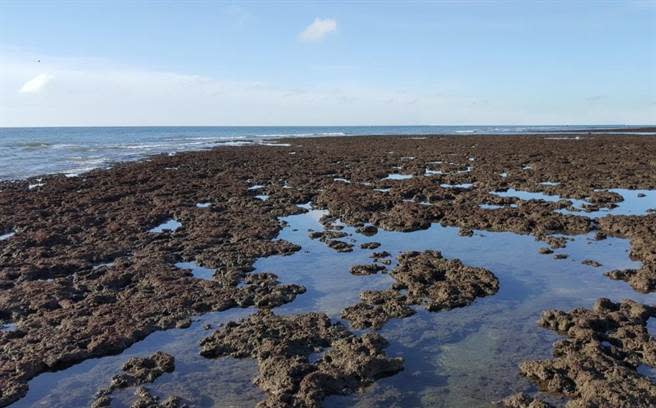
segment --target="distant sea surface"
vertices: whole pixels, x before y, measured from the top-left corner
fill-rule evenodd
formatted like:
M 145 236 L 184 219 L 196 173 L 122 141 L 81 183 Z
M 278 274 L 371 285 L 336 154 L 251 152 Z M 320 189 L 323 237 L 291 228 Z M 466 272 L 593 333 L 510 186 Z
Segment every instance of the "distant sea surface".
M 288 137 L 354 136 L 363 135 L 411 135 L 434 134 L 512 134 L 532 132 L 565 132 L 581 130 L 609 128 L 598 126 L 357 126 L 323 127 L 98 127 L 0 128 L 0 179 L 20 179 L 44 174 L 61 173 L 73 176 L 98 168 L 105 168 L 116 162 L 135 160 L 154 154 L 208 149 L 224 145 L 237 145 L 257 143 Z

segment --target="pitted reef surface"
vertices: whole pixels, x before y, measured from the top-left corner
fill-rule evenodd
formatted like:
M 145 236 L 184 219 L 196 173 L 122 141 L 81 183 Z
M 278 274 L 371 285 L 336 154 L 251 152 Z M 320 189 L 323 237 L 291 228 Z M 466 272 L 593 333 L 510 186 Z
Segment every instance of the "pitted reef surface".
M 491 272 L 485 269 L 465 266 L 461 261 L 446 259 L 437 251 L 403 253 L 398 258 L 398 264 L 391 273 L 395 281 L 391 289 L 380 291 L 366 291 L 361 294 L 361 302 L 345 309 L 342 317 L 351 321 L 354 327 L 361 328 L 369 327 L 380 328 L 382 324 L 391 318 L 408 316 L 414 313 L 410 305 L 422 305 L 430 311 L 439 311 L 469 305 L 478 297 L 493 295 L 499 289 L 499 282 Z
M 571 399 L 567 404 L 568 408 L 607 406 L 620 408 L 641 407 L 653 407 L 656 402 L 656 385 L 636 371 L 641 364 L 656 366 L 656 340 L 647 332 L 647 320 L 656 315 L 656 308 L 629 301 L 618 303 L 602 298 L 597 301 L 592 309 L 576 309 L 570 312 L 551 310 L 545 311 L 539 322 L 541 326 L 553 330 L 567 337 L 554 345 L 554 360 L 525 361 L 520 367 L 522 373 L 546 391 L 561 394 Z
M 229 355 L 239 358 L 249 357 L 257 360 L 259 373 L 254 382 L 267 393 L 267 399 L 259 403 L 258 407 L 318 407 L 321 400 L 327 395 L 354 392 L 379 378 L 391 375 L 402 369 L 402 359 L 385 357 L 383 350 L 388 343 L 377 333 L 368 333 L 357 337 L 338 324 L 333 324 L 326 314 L 313 313 L 285 316 L 278 316 L 268 312 L 262 312 L 236 323 L 229 323 L 201 342 L 201 355 L 213 358 Z M 324 355 L 314 362 L 309 361 L 311 353 L 327 350 Z
M 656 186 L 656 139 L 650 137 L 586 135 L 576 140 L 558 140 L 545 136 L 463 137 L 380 137 L 292 139 L 279 146 L 227 147 L 210 151 L 163 156 L 71 177 L 57 175 L 40 177 L 40 188 L 28 188 L 35 180 L 0 183 L 0 232 L 13 234 L 0 242 L 0 321 L 16 325 L 16 330 L 0 332 L 0 406 L 9 404 L 27 392 L 27 381 L 42 372 L 60 369 L 92 357 L 118 353 L 155 330 L 187 326 L 191 317 L 205 312 L 254 305 L 265 309 L 293 300 L 304 288 L 294 284 L 280 285 L 274 275 L 249 273 L 256 258 L 299 251 L 297 246 L 275 238 L 282 226 L 277 217 L 306 211 L 296 206 L 310 201 L 348 224 L 402 231 L 425 229 L 435 222 L 462 228 L 464 234 L 474 230 L 512 231 L 550 242 L 555 234 L 575 234 L 598 230 L 600 234 L 624 236 L 631 240 L 632 255 L 643 262 L 638 269 L 609 272 L 609 276 L 629 282 L 636 289 L 648 293 L 656 289 L 654 214 L 589 218 L 584 210 L 573 214 L 556 211 L 574 207 L 567 199 L 585 199 L 596 208 L 613 207 L 621 197 L 602 191 L 617 188 L 653 190 Z M 509 188 L 560 195 L 561 201 L 529 201 L 489 194 Z M 196 279 L 189 271 L 174 267 L 177 262 L 193 262 L 216 271 L 213 280 Z M 148 232 L 170 218 L 182 224 L 174 231 Z M 338 251 L 348 251 L 353 245 L 344 238 L 325 241 Z M 400 180 L 385 178 L 395 172 L 414 176 Z M 472 184 L 471 188 L 444 188 L 461 184 Z M 493 209 L 480 208 L 484 204 L 501 206 Z M 196 203 L 209 203 L 208 208 L 198 208 Z M 260 190 L 249 190 L 253 185 L 264 185 Z M 335 177 L 347 179 L 350 183 L 335 181 Z M 266 193 L 266 202 L 255 198 Z M 560 184 L 544 185 L 545 179 Z

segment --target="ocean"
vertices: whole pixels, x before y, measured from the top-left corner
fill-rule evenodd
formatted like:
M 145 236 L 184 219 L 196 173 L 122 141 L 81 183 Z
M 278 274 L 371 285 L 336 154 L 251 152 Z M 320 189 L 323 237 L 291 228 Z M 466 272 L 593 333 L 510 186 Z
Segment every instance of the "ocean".
M 361 135 L 460 134 L 513 134 L 529 132 L 564 132 L 588 129 L 603 129 L 609 126 L 379 126 L 261 127 L 59 127 L 37 128 L 0 128 L 0 179 L 22 179 L 45 174 L 62 173 L 73 176 L 98 168 L 108 168 L 112 163 L 139 159 L 155 154 L 208 149 L 224 145 L 235 145 L 257 143 L 268 140 L 286 137 L 355 136 Z

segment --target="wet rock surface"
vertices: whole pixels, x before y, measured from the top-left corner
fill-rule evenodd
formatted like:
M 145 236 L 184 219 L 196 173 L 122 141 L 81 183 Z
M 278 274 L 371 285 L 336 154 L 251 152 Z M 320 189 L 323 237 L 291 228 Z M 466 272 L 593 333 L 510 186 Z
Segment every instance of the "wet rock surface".
M 597 301 L 592 309 L 576 309 L 570 312 L 551 310 L 544 312 L 538 324 L 567 337 L 554 345 L 554 358 L 550 360 L 526 361 L 520 365 L 520 371 L 544 391 L 563 395 L 570 399 L 566 407 L 652 407 L 656 405 L 656 385 L 649 379 L 638 373 L 637 368 L 644 364 L 654 367 L 656 363 L 656 341 L 647 331 L 647 320 L 656 315 L 656 309 L 631 301 L 618 303 L 602 298 Z
M 395 289 L 407 290 L 407 299 L 413 304 L 421 304 L 431 311 L 436 311 L 465 306 L 472 303 L 477 297 L 487 296 L 496 293 L 499 287 L 499 283 L 496 277 L 486 269 L 467 266 L 457 259 L 451 260 L 444 258 L 439 251 L 427 251 L 423 252 L 412 252 L 401 254 L 398 258 L 399 264 L 391 273 L 392 277 L 396 280 Z
M 643 262 L 639 269 L 609 272 L 611 278 L 625 280 L 639 292 L 656 291 L 655 213 L 642 216 L 608 216 L 593 221 L 584 210 L 572 215 L 555 211 L 573 208 L 569 199 L 587 199 L 594 208 L 609 208 L 622 202 L 609 188 L 656 189 L 656 139 L 636 136 L 587 135 L 577 140 L 551 140 L 545 135 L 492 137 L 372 137 L 297 139 L 287 141 L 297 154 L 282 146 L 225 147 L 210 151 L 155 156 L 137 163 L 117 164 L 109 170 L 96 170 L 71 179 L 61 175 L 42 176 L 42 186 L 29 190 L 29 181 L 0 181 L 0 231 L 15 233 L 0 242 L 0 322 L 16 324 L 16 330 L 0 332 L 0 406 L 5 406 L 26 393 L 28 381 L 40 373 L 64 368 L 89 358 L 118 353 L 154 331 L 189 325 L 192 315 L 252 305 L 268 308 L 291 300 L 304 289 L 296 285 L 282 285 L 271 275 L 250 278 L 253 261 L 258 257 L 289 254 L 300 248 L 275 238 L 282 226 L 278 217 L 307 211 L 296 206 L 310 201 L 330 214 L 323 222 L 329 230 L 341 231 L 334 221 L 404 232 L 427 228 L 433 223 L 459 227 L 464 231 L 489 230 L 530 234 L 556 248 L 567 243 L 553 234 L 575 234 L 597 230 L 600 239 L 608 235 L 630 237 L 633 257 Z M 511 188 L 560 195 L 561 201 L 526 200 L 490 194 Z M 214 279 L 202 280 L 174 266 L 175 262 L 194 261 L 216 271 Z M 182 224 L 174 231 L 152 233 L 148 230 L 171 218 Z M 352 251 L 352 243 L 332 238 L 326 242 L 337 250 Z M 404 180 L 384 179 L 393 171 L 415 176 Z M 473 188 L 446 188 L 441 186 L 471 183 Z M 559 185 L 543 186 L 543 180 L 558 180 Z M 352 183 L 334 182 L 335 173 Z M 200 202 L 212 202 L 209 208 L 196 208 Z M 501 206 L 492 210 L 479 207 L 483 204 Z M 249 190 L 255 183 L 264 186 L 257 191 Z M 256 198 L 259 194 L 270 196 L 265 202 Z M 426 176 L 426 168 L 441 172 Z
M 522 393 L 520 393 L 511 396 L 498 403 L 497 406 L 500 408 L 553 408 L 552 405 L 538 399 Z
M 635 290 L 646 293 L 656 291 L 656 214 L 651 213 L 644 216 L 610 216 L 599 219 L 600 229 L 607 234 L 623 236 L 628 237 L 631 242 L 631 256 L 642 261 L 642 266 L 637 269 L 618 271 L 612 271 L 607 274 L 611 279 L 623 280 L 630 284 Z
M 318 407 L 322 399 L 328 395 L 351 393 L 380 378 L 391 375 L 402 369 L 402 360 L 398 358 L 387 358 L 383 351 L 388 343 L 377 333 L 367 333 L 361 336 L 353 335 L 342 326 L 331 322 L 327 315 L 320 313 L 311 313 L 286 316 L 278 316 L 266 310 L 238 322 L 229 323 L 201 342 L 201 355 L 210 358 L 229 356 L 240 358 L 252 358 L 257 361 L 259 373 L 254 382 L 267 393 L 267 399 L 258 403 L 259 407 Z M 325 351 L 322 357 L 314 362 L 309 361 L 310 354 Z
M 367 264 L 363 265 L 356 265 L 351 268 L 351 273 L 354 275 L 368 275 L 375 274 L 386 269 L 384 266 L 376 264 Z
M 154 396 L 144 387 L 139 387 L 135 392 L 135 399 L 130 406 L 132 408 L 183 408 L 188 407 L 178 397 L 170 396 L 161 401 L 158 397 Z
M 361 303 L 347 307 L 342 314 L 343 318 L 349 320 L 354 328 L 380 328 L 388 319 L 411 316 L 415 312 L 409 305 L 423 305 L 430 311 L 446 310 L 471 304 L 477 297 L 487 296 L 496 293 L 499 287 L 498 279 L 489 270 L 466 266 L 459 261 L 446 259 L 437 251 L 403 253 L 398 258 L 398 266 L 390 273 L 395 282 L 392 288 L 382 291 L 366 291 L 361 294 Z
M 398 291 L 393 289 L 382 291 L 366 291 L 360 294 L 361 302 L 355 305 L 345 308 L 341 316 L 345 319 L 350 321 L 351 325 L 355 328 L 361 329 L 366 328 L 373 328 L 378 329 L 391 318 L 400 318 L 410 316 L 416 312 L 410 307 L 408 299 Z

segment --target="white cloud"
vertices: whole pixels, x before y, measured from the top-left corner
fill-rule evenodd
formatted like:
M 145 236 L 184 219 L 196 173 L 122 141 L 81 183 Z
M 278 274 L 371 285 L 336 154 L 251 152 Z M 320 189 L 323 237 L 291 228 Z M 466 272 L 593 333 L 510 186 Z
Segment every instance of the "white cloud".
M 337 24 L 335 20 L 327 18 L 328 19 L 315 18 L 315 20 L 298 35 L 300 39 L 305 42 L 314 42 L 322 40 L 326 35 L 332 32 L 335 32 L 337 28 Z
M 42 73 L 38 75 L 32 79 L 28 81 L 23 84 L 19 91 L 21 93 L 29 93 L 33 94 L 41 92 L 47 84 L 54 77 L 51 75 Z

